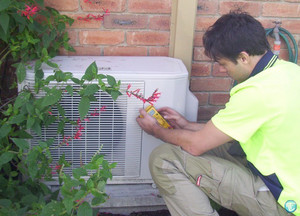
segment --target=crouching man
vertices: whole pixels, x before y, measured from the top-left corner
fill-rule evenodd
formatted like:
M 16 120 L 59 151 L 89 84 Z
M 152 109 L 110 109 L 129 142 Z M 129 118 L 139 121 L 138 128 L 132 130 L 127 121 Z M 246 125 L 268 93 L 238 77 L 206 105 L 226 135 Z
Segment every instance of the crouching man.
M 150 159 L 150 168 L 153 179 L 160 191 L 172 216 L 215 216 L 219 214 L 211 207 L 209 198 L 240 215 L 266 216 L 289 215 L 300 215 L 300 173 L 299 169 L 300 163 L 300 67 L 293 63 L 278 59 L 270 50 L 263 26 L 251 16 L 245 13 L 237 12 L 232 12 L 221 17 L 208 29 L 203 38 L 205 54 L 220 64 L 220 71 L 227 72 L 238 84 L 230 91 L 230 99 L 225 108 L 221 110 L 209 121 L 205 125 L 190 122 L 173 109 L 165 107 L 158 110 L 170 123 L 174 129 L 165 129 L 159 126 L 155 119 L 140 109 L 140 113 L 144 118 L 137 117 L 137 122 L 145 132 L 167 143 L 156 148 L 152 153 Z M 238 141 L 247 157 L 241 154 L 234 141 Z

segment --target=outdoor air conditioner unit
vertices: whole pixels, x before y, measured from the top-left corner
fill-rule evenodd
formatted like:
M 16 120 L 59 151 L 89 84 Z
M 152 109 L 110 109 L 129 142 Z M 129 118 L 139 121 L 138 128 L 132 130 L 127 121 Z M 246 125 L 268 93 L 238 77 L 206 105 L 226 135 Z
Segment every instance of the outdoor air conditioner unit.
M 148 106 L 134 97 L 129 97 L 125 94 L 122 95 L 115 101 L 106 93 L 99 91 L 95 96 L 99 101 L 91 103 L 91 110 L 105 106 L 107 110 L 99 116 L 92 117 L 90 121 L 86 123 L 84 133 L 80 140 L 73 140 L 69 142 L 69 146 L 63 146 L 52 151 L 53 163 L 55 167 L 55 164 L 64 152 L 66 160 L 70 160 L 72 164 L 71 168 L 64 170 L 71 174 L 73 168 L 79 167 L 81 163 L 87 163 L 103 144 L 101 152 L 109 162 L 117 162 L 117 166 L 112 170 L 113 178 L 109 183 L 112 184 L 151 183 L 151 176 L 148 167 L 148 158 L 152 150 L 163 142 L 142 131 L 136 122 L 136 118 L 139 114 L 139 109 Z M 197 121 L 198 100 L 189 90 L 189 86 L 188 73 L 181 60 L 167 57 L 134 57 L 88 56 L 57 56 L 51 60 L 58 64 L 61 70 L 65 72 L 72 72 L 74 77 L 81 78 L 88 66 L 95 61 L 98 67 L 99 73 L 113 75 L 117 80 L 121 80 L 121 89 L 125 91 L 128 85 L 131 84 L 133 89 L 141 89 L 140 93 L 147 97 L 151 95 L 156 88 L 161 94 L 161 98 L 153 105 L 157 108 L 165 106 L 173 108 L 192 121 Z M 63 97 L 61 104 L 66 111 L 66 116 L 76 121 L 79 117 L 78 110 L 79 96 L 71 96 L 66 93 Z M 42 135 L 43 139 L 51 138 L 57 134 L 57 124 L 50 127 L 42 129 Z M 34 71 L 28 71 L 26 79 L 19 87 L 21 89 L 24 85 L 34 87 Z M 65 126 L 65 136 L 74 134 L 75 130 L 75 126 Z M 53 69 L 45 65 L 43 69 L 46 77 L 53 74 Z M 58 145 L 62 141 L 62 137 L 58 137 L 55 141 L 54 145 Z M 37 145 L 36 139 L 32 139 L 31 145 Z M 55 82 L 50 85 L 56 85 Z

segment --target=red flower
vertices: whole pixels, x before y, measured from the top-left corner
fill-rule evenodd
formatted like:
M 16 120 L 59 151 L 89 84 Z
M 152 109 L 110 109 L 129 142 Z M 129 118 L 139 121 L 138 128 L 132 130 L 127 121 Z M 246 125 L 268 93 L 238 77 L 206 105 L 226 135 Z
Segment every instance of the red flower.
M 100 110 L 100 112 L 106 111 L 106 107 L 108 106 L 102 106 Z
M 129 91 L 129 90 L 131 87 L 130 83 L 127 87 L 126 93 L 128 97 L 131 97 L 132 95 L 143 102 L 144 103 L 148 102 L 149 104 L 153 105 L 153 103 L 157 101 L 159 98 L 161 94 L 161 93 L 158 92 L 158 89 L 155 90 L 150 97 L 146 98 L 145 99 L 143 95 L 139 93 L 140 91 L 140 89 L 137 89 L 133 91 Z
M 61 169 L 62 165 L 58 165 L 58 163 L 55 167 L 55 170 L 58 171 Z
M 27 5 L 24 6 L 26 7 L 25 10 L 21 11 L 21 15 L 24 16 L 28 17 L 26 18 L 29 19 L 34 15 L 35 15 L 38 10 L 39 9 L 35 6 L 31 6 L 31 7 Z

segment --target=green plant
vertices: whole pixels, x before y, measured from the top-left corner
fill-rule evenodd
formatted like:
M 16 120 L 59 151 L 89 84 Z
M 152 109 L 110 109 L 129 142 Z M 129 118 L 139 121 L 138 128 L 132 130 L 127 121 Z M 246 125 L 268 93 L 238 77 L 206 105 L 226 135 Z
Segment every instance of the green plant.
M 52 176 L 52 169 L 50 166 L 52 159 L 50 151 L 55 137 L 47 140 L 39 140 L 39 145 L 30 148 L 27 139 L 32 138 L 31 134 L 26 132 L 30 130 L 41 137 L 41 129 L 54 123 L 58 124 L 57 135 L 64 137 L 64 128 L 66 124 L 71 124 L 76 127 L 88 114 L 91 101 L 95 101 L 94 93 L 100 90 L 107 92 L 115 99 L 122 93 L 119 92 L 120 82 L 116 81 L 113 77 L 108 75 L 98 74 L 97 65 L 93 62 L 86 70 L 84 76 L 80 79 L 74 78 L 71 73 L 63 72 L 58 68 L 54 69 L 54 74 L 45 79 L 41 79 L 39 89 L 45 93 L 45 97 L 35 98 L 35 90 L 26 87 L 17 97 L 13 105 L 9 104 L 7 108 L 3 113 L 4 117 L 0 122 L 0 136 L 1 144 L 0 163 L 1 173 L 0 178 L 1 182 L 0 189 L 0 213 L 11 215 L 23 215 L 26 213 L 30 215 L 72 215 L 76 213 L 79 215 L 92 215 L 92 209 L 89 203 L 84 201 L 85 197 L 90 194 L 94 195 L 91 205 L 96 206 L 105 201 L 106 196 L 104 189 L 107 179 L 112 178 L 111 170 L 116 164 L 110 164 L 99 154 L 101 149 L 94 155 L 89 163 L 79 168 L 73 170 L 73 178 L 63 172 L 64 168 L 70 166 L 69 162 L 65 160 L 63 154 L 55 168 L 59 175 L 59 180 L 62 186 L 60 190 L 62 197 L 58 197 L 56 192 L 52 192 L 43 184 L 42 180 L 51 180 Z M 59 103 L 65 91 L 71 96 L 78 93 L 81 97 L 79 108 L 80 119 L 76 121 L 68 119 L 65 115 L 65 111 Z M 69 137 L 56 148 L 66 144 L 71 139 L 76 139 L 76 134 L 73 137 Z M 84 180 L 90 170 L 95 171 L 89 176 L 88 180 Z M 49 83 L 53 81 L 58 84 L 50 88 Z M 59 110 L 57 115 L 52 114 L 53 109 Z M 71 85 L 72 82 L 76 83 L 76 88 Z M 22 181 L 22 177 L 27 177 L 26 181 Z
M 105 187 L 107 180 L 112 177 L 111 170 L 116 164 L 109 164 L 100 153 L 101 149 L 91 158 L 90 162 L 74 170 L 72 177 L 64 173 L 64 168 L 70 166 L 70 161 L 66 161 L 63 154 L 55 166 L 61 187 L 56 191 L 52 191 L 43 182 L 52 179 L 53 172 L 51 150 L 68 144 L 69 140 L 78 138 L 79 132 L 70 137 L 64 137 L 64 127 L 69 124 L 78 127 L 81 121 L 89 115 L 94 114 L 90 112 L 90 103 L 96 100 L 94 93 L 100 90 L 106 92 L 115 100 L 120 94 L 120 82 L 116 81 L 114 77 L 108 75 L 98 74 L 98 69 L 95 61 L 86 70 L 84 76 L 80 79 L 73 77 L 72 73 L 61 71 L 57 64 L 51 62 L 51 58 L 55 56 L 61 46 L 72 51 L 72 47 L 68 43 L 69 38 L 65 31 L 66 23 L 72 24 L 73 20 L 59 13 L 52 8 L 45 8 L 43 0 L 32 1 L 0 0 L 0 65 L 6 65 L 9 60 L 16 68 L 17 82 L 21 83 L 26 78 L 26 70 L 30 67 L 28 61 L 34 60 L 35 86 L 25 86 L 14 98 L 10 98 L 6 101 L 1 101 L 0 138 L 0 215 L 93 215 L 93 210 L 91 206 L 96 206 L 106 201 Z M 78 107 L 80 119 L 76 121 L 67 118 L 60 102 L 64 94 L 74 95 L 78 94 L 81 99 Z M 59 146 L 53 146 L 56 136 L 45 140 L 41 135 L 42 128 L 46 128 L 53 124 L 57 125 L 57 136 L 63 137 L 64 141 Z M 53 68 L 53 75 L 44 78 L 42 64 L 47 64 Z M 38 145 L 30 146 L 29 141 L 34 133 L 39 138 Z M 94 196 L 90 204 L 85 200 L 86 196 L 90 194 Z M 36 97 L 38 92 L 43 92 L 44 96 Z M 57 114 L 53 115 L 52 110 L 57 110 Z M 6 91 L 1 85 L 1 92 Z M 55 85 L 48 85 L 55 82 Z
M 0 0 L 0 13 L 1 11 L 0 20 L 0 48 L 1 52 L 0 57 L 0 66 L 7 57 L 11 57 L 14 62 L 19 62 L 15 65 L 17 68 L 18 81 L 21 82 L 24 80 L 25 72 L 25 65 L 29 60 L 38 59 L 42 62 L 45 62 L 50 64 L 49 59 L 57 55 L 59 48 L 63 46 L 66 50 L 74 50 L 68 43 L 69 39 L 68 34 L 65 30 L 67 24 L 71 25 L 74 20 L 64 15 L 62 15 L 55 9 L 48 7 L 44 7 L 44 0 L 28 0 L 24 1 L 16 0 Z

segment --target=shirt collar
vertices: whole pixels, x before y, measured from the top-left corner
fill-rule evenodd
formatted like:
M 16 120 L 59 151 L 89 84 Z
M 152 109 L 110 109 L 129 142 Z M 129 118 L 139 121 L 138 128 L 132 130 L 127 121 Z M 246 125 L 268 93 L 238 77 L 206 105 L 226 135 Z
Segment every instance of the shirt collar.
M 255 75 L 264 70 L 268 68 L 272 67 L 278 58 L 278 56 L 273 54 L 273 52 L 269 50 L 268 50 L 266 54 L 262 57 L 256 65 L 249 77 L 255 76 Z

